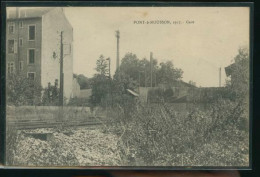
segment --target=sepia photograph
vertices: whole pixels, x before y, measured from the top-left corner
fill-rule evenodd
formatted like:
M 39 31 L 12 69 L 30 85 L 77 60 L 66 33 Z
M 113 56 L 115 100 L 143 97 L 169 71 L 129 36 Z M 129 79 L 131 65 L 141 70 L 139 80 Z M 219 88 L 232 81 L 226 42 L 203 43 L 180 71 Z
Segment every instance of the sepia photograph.
M 5 53 L 6 73 L 6 127 L 5 160 L 6 166 L 17 167 L 169 167 L 199 167 L 250 168 L 250 57 L 250 7 L 173 7 L 68 7 L 33 7 L 6 7 L 6 49 Z

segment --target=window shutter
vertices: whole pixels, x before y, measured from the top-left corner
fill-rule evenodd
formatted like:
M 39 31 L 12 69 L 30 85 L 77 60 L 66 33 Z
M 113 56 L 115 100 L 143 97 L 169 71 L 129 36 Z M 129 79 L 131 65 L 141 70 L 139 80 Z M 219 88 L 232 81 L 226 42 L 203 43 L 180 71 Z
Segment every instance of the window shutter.
M 18 43 L 16 39 L 14 42 L 14 53 L 17 53 Z

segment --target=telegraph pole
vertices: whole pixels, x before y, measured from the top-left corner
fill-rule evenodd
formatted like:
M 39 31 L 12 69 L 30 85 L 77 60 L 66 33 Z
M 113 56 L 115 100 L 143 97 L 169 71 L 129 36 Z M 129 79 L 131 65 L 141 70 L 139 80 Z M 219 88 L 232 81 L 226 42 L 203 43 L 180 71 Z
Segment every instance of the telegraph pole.
M 109 80 L 111 77 L 110 66 L 111 64 L 110 58 L 105 59 L 109 61 Z
M 146 86 L 146 76 L 147 78 L 146 74 L 147 76 L 146 72 L 147 73 L 146 71 L 146 66 L 145 69 L 145 88 Z
M 60 106 L 64 107 L 63 106 L 63 96 L 64 98 L 63 94 L 64 96 L 63 90 L 64 92 L 63 86 L 64 88 L 64 80 L 63 65 L 63 31 L 61 31 L 60 40 L 60 89 L 59 100 Z
M 116 65 L 116 69 L 118 69 L 120 64 L 119 61 L 120 63 L 119 58 L 119 43 L 120 35 L 120 31 L 118 30 L 116 31 L 117 45 L 117 58 Z

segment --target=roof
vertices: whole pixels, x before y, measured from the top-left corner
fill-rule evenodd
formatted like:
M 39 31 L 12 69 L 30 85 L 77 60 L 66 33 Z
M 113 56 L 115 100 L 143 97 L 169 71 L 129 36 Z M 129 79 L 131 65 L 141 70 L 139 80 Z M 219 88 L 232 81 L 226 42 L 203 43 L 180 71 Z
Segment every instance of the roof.
M 195 88 L 197 86 L 188 83 L 181 80 L 177 80 L 173 81 L 173 82 L 172 86 L 177 87 L 181 87 L 182 86 Z M 169 84 L 160 84 L 163 86 L 167 86 Z
M 126 89 L 130 94 L 136 97 L 139 97 L 139 94 L 129 89 Z
M 8 13 L 7 18 L 8 19 L 16 19 L 18 15 L 20 19 L 21 18 L 30 18 L 41 17 L 45 14 L 49 12 L 55 8 L 56 7 L 42 7 L 38 8 L 40 7 L 26 8 L 19 8 L 17 7 L 15 8 L 10 9 L 6 12 Z

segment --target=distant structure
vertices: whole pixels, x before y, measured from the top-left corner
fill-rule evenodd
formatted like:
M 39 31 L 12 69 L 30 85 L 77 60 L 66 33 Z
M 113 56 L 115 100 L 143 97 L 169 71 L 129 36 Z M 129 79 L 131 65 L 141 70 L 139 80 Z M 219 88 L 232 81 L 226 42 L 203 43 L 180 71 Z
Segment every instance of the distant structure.
M 60 34 L 63 30 L 64 58 L 63 66 L 64 74 L 64 96 L 69 99 L 72 95 L 73 79 L 73 53 L 72 49 L 73 39 L 73 29 L 66 17 L 63 11 L 63 8 L 57 7 L 49 7 L 47 8 L 16 8 L 15 10 L 7 9 L 6 41 L 6 74 L 8 79 L 8 75 L 13 73 L 21 75 L 30 79 L 38 81 L 43 88 L 47 87 L 49 82 L 53 83 L 56 79 L 60 80 Z
M 72 89 L 73 87 L 71 96 L 72 98 L 79 97 L 80 97 L 80 86 L 76 78 L 73 78 L 73 85 Z
M 219 87 L 221 87 L 221 66 L 219 69 Z
M 118 30 L 116 31 L 117 45 L 117 58 L 116 65 L 116 69 L 118 69 L 120 64 L 119 57 L 119 43 L 120 35 L 120 31 Z

